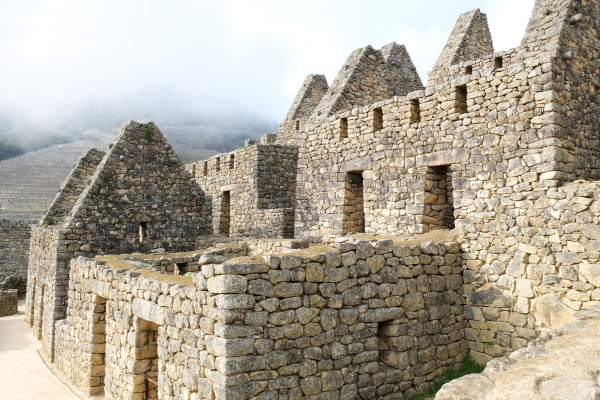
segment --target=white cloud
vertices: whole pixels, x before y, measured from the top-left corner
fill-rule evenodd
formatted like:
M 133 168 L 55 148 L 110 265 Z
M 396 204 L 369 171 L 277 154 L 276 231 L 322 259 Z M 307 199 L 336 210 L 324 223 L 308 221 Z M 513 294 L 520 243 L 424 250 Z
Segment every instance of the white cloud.
M 0 110 L 10 113 L 15 122 L 47 124 L 58 123 L 91 108 L 121 114 L 124 119 L 141 117 L 152 119 L 154 114 L 171 109 L 198 116 L 235 109 L 274 119 L 282 119 L 306 75 L 310 73 L 324 73 L 331 83 L 351 50 L 368 44 L 379 47 L 393 41 L 405 44 L 423 80 L 435 61 L 459 14 L 479 6 L 487 13 L 497 50 L 518 45 L 534 0 L 469 0 L 421 2 L 340 0 L 291 2 L 271 0 L 231 0 L 214 2 L 186 0 L 166 2 L 159 0 L 106 0 L 99 2 L 68 0 L 4 2 L 0 11 Z

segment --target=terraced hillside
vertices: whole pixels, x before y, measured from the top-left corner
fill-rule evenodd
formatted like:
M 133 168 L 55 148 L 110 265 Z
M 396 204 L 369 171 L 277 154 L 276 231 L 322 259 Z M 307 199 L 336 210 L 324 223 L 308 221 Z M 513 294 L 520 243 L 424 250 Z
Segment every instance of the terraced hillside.
M 0 217 L 13 220 L 26 219 L 40 219 L 47 210 L 58 190 L 78 159 L 89 149 L 94 147 L 100 150 L 105 150 L 115 137 L 116 132 L 105 132 L 95 130 L 86 132 L 82 139 L 66 144 L 56 145 L 19 156 L 0 161 Z

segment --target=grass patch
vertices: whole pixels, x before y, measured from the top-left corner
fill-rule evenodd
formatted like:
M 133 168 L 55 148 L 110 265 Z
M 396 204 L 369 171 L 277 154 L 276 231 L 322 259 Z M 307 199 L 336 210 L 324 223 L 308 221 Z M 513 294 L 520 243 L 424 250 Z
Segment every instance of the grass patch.
M 434 398 L 436 394 L 444 384 L 466 375 L 480 373 L 485 369 L 485 366 L 476 363 L 468 357 L 462 364 L 461 368 L 451 368 L 442 375 L 433 381 L 433 385 L 430 389 L 414 398 L 414 400 L 424 400 L 430 398 Z

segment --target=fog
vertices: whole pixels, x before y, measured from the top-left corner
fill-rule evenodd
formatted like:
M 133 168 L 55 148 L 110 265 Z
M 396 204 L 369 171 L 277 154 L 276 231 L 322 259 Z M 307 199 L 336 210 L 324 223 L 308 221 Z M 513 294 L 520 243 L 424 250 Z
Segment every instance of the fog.
M 251 1 L 132 0 L 82 1 L 3 1 L 0 11 L 0 131 L 15 136 L 53 132 L 75 132 L 94 127 L 114 127 L 129 119 L 155 122 L 162 125 L 251 125 L 258 131 L 270 129 L 282 120 L 305 76 L 310 73 L 324 73 L 331 83 L 350 51 L 368 44 L 378 47 L 393 41 L 406 46 L 424 82 L 460 13 L 477 8 L 487 13 L 496 50 L 504 50 L 519 44 L 533 5 L 533 0 L 441 0 L 425 2 L 400 0 L 378 1 L 303 1 L 299 2 L 255 0 Z

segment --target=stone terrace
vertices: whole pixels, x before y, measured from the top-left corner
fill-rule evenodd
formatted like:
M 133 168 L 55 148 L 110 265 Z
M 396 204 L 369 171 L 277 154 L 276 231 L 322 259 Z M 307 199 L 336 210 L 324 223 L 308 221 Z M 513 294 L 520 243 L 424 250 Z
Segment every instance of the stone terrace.
M 61 185 L 79 158 L 88 150 L 93 147 L 106 148 L 115 136 L 111 133 L 95 132 L 89 134 L 92 138 L 76 141 L 71 143 L 56 145 L 5 160 L 0 161 L 0 217 L 15 220 L 36 220 L 42 217 L 47 210 Z

